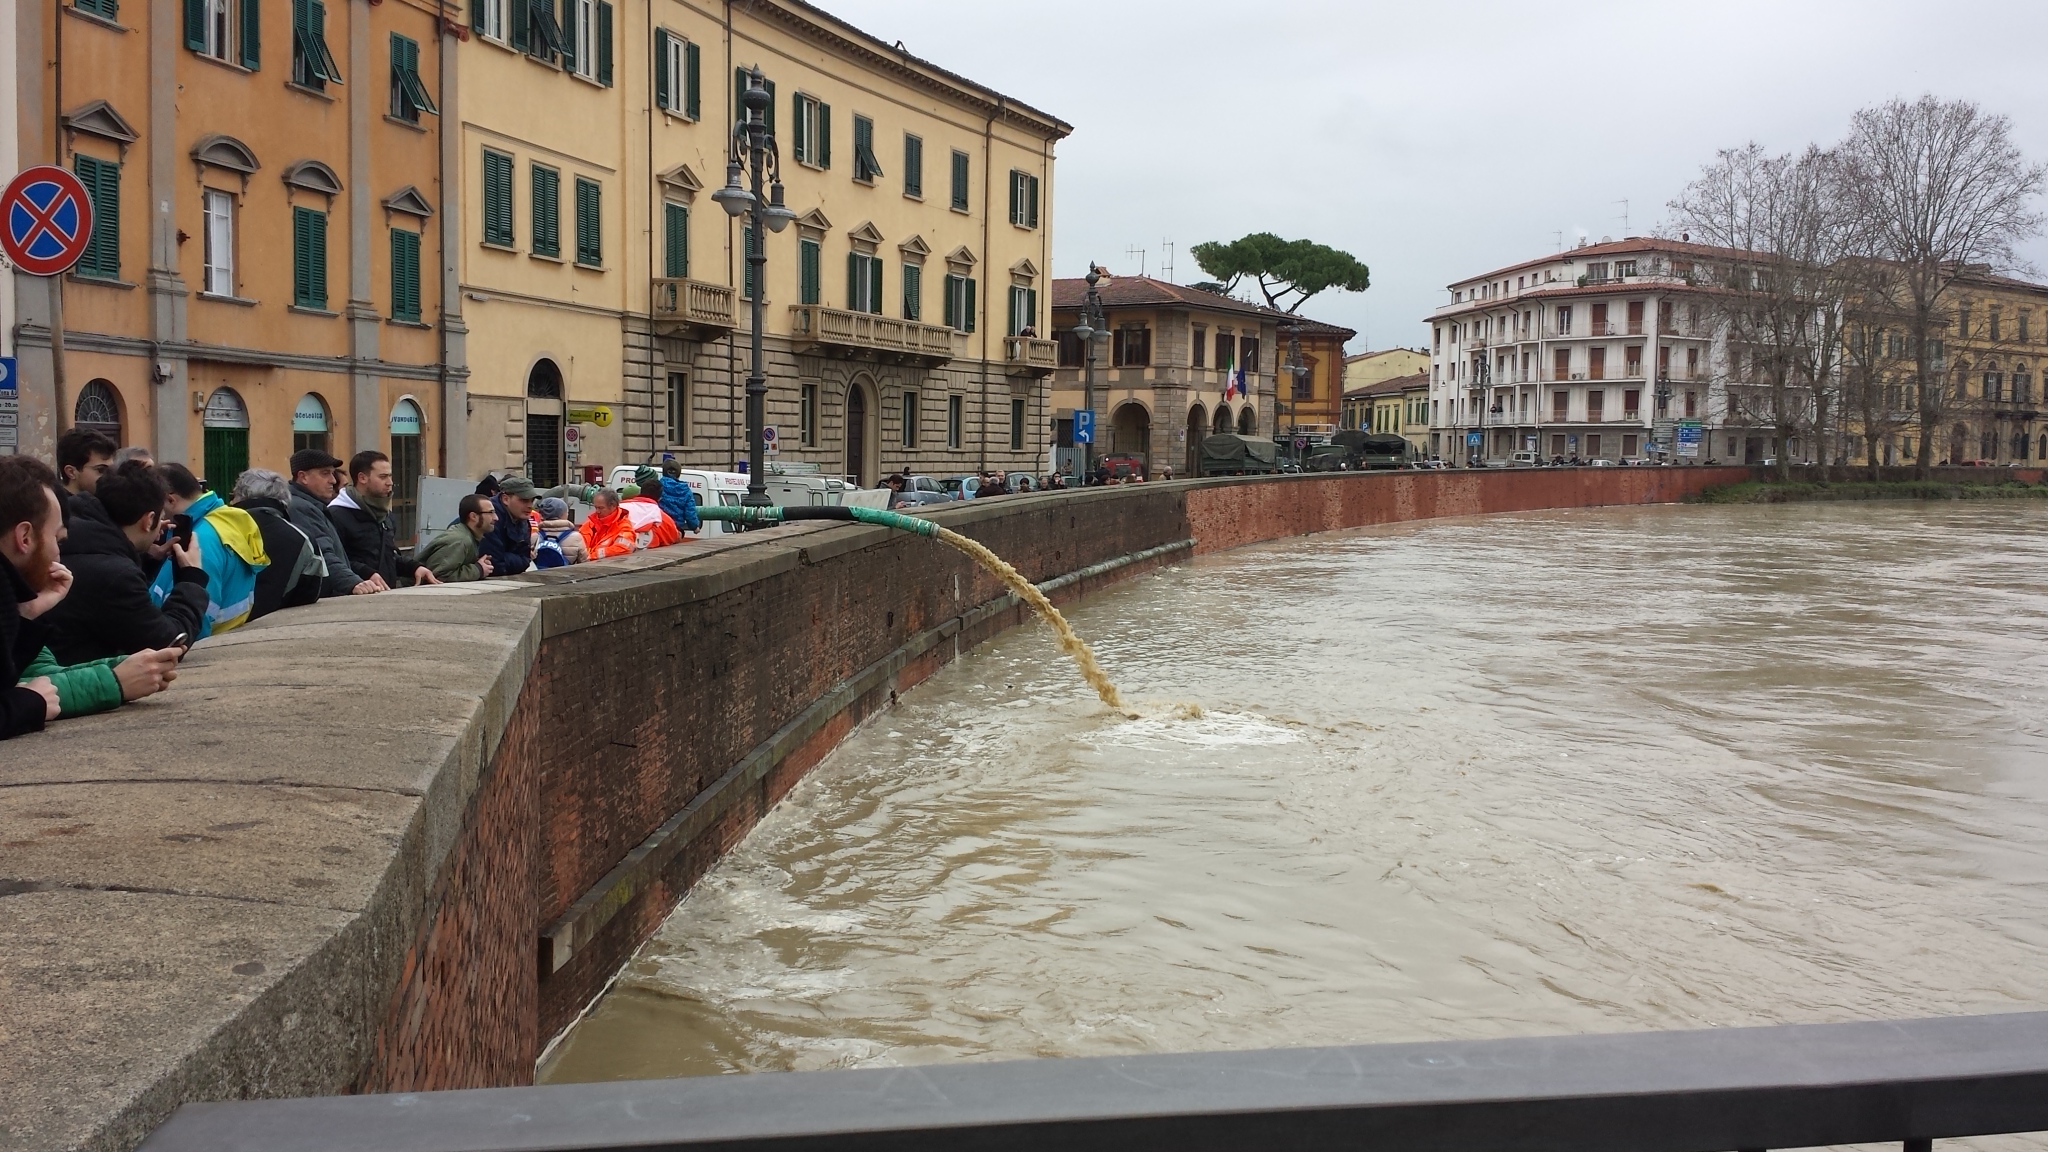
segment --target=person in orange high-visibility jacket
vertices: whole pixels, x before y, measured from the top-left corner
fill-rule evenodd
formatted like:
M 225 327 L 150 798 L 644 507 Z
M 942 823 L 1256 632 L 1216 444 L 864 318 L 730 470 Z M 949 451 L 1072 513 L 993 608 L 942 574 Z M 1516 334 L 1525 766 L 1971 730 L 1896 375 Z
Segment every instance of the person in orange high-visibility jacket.
M 632 520 L 640 548 L 661 548 L 678 543 L 681 539 L 681 532 L 672 519 L 660 506 L 663 481 L 659 476 L 651 476 L 636 495 L 624 499 L 620 506 Z
M 640 546 L 631 516 L 623 509 L 617 493 L 609 489 L 600 489 L 592 495 L 593 510 L 578 528 L 588 550 L 590 561 L 625 555 L 637 550 Z

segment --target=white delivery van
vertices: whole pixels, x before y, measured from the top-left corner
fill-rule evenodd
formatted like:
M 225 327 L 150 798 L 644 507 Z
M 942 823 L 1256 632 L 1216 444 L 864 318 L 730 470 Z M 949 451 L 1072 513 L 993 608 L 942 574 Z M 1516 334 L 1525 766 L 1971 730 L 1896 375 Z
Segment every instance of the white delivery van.
M 688 484 L 699 507 L 715 505 L 734 506 L 740 505 L 747 489 L 747 478 L 744 474 L 684 468 L 677 474 Z M 610 477 L 610 486 L 616 489 L 635 482 L 638 465 L 621 465 L 614 468 Z M 705 520 L 698 535 L 722 534 L 730 530 L 726 522 Z

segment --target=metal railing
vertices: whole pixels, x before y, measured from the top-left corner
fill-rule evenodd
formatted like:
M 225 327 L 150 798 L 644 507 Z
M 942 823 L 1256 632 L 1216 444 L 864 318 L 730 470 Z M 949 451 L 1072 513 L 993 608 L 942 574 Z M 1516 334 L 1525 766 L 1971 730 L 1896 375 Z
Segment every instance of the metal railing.
M 1922 1152 L 1937 1138 L 2048 1130 L 2048 1012 L 1916 1020 L 1232 1052 L 946 1064 L 871 1070 L 760 1074 L 539 1087 L 186 1105 L 142 1145 L 142 1152 L 464 1152 L 657 1149 L 868 1152 L 1038 1152 L 1049 1147 L 1078 1152 L 1400 1149 L 1407 1152 L 1715 1152 L 1891 1142 Z

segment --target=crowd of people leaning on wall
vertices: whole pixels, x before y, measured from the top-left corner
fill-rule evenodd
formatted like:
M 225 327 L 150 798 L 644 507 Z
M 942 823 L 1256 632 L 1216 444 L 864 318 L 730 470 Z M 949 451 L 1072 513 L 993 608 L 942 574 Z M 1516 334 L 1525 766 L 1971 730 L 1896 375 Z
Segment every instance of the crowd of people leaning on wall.
M 391 512 L 392 468 L 385 453 L 365 450 L 344 462 L 317 448 L 294 453 L 287 475 L 261 467 L 242 472 L 226 499 L 180 463 L 156 462 L 144 447 L 122 448 L 93 430 L 73 430 L 58 441 L 56 470 L 31 456 L 0 456 L 0 670 L 0 740 L 41 729 L 50 721 L 112 709 L 161 691 L 175 680 L 179 663 L 194 642 L 279 611 L 338 596 L 378 594 L 406 586 L 483 580 L 674 544 L 701 527 L 693 492 L 681 477 L 645 467 L 621 490 L 565 488 L 542 493 L 524 476 L 488 477 L 459 502 L 459 516 L 403 563 Z M 588 499 L 594 510 L 578 525 L 571 514 L 568 494 Z

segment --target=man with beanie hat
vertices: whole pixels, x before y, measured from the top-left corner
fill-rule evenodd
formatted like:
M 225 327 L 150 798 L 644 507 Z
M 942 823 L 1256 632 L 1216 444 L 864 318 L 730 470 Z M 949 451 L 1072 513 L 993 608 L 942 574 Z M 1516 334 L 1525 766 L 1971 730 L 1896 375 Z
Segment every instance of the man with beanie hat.
M 660 504 L 681 532 L 687 533 L 701 531 L 701 521 L 692 487 L 680 477 L 680 464 L 672 459 L 664 462 L 662 469 L 663 491 Z
M 534 509 L 537 492 L 530 478 L 518 475 L 510 475 L 497 479 L 497 493 L 490 498 L 495 514 L 495 524 L 477 542 L 478 553 L 491 561 L 490 575 L 509 576 L 523 573 L 531 566 L 539 520 Z

